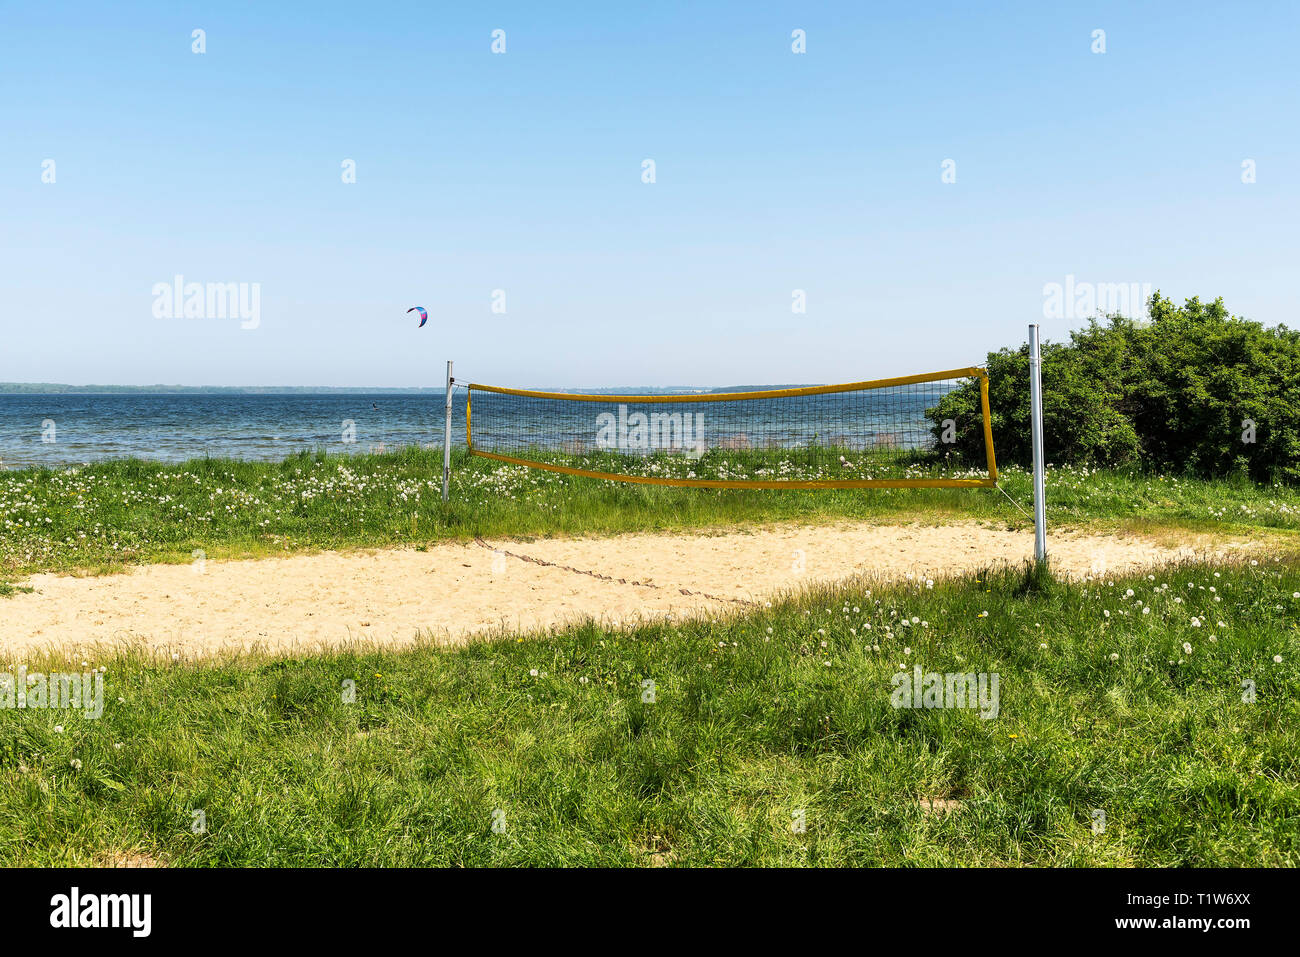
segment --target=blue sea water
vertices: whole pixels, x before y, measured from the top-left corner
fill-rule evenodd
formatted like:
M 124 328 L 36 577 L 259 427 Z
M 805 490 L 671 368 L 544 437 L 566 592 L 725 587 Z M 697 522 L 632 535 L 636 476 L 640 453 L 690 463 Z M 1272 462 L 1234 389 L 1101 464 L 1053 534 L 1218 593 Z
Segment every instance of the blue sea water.
M 442 443 L 444 406 L 443 395 L 343 394 L 241 395 L 217 394 L 56 394 L 52 395 L 0 395 L 0 459 L 7 468 L 37 465 L 64 466 L 127 456 L 171 463 L 204 456 L 273 461 L 298 451 L 320 449 L 340 453 L 355 453 L 379 446 Z
M 415 445 L 442 448 L 445 398 L 439 391 L 420 394 L 0 394 L 0 461 L 6 469 L 33 466 L 59 467 L 127 456 L 172 463 L 205 456 L 275 461 L 295 452 L 321 449 L 334 453 L 353 453 Z M 729 447 L 795 447 L 813 438 L 870 445 L 874 435 L 886 434 L 903 448 L 927 444 L 930 436 L 923 414 L 951 385 L 938 383 L 885 395 L 886 390 L 802 399 L 639 407 L 669 412 L 687 410 L 704 414 L 709 445 L 732 443 Z M 612 404 L 540 402 L 475 391 L 472 410 L 476 445 L 510 451 L 535 443 L 556 446 L 575 441 L 587 448 L 596 435 L 598 413 L 618 410 Z M 465 444 L 465 391 L 457 388 L 453 397 L 453 446 Z

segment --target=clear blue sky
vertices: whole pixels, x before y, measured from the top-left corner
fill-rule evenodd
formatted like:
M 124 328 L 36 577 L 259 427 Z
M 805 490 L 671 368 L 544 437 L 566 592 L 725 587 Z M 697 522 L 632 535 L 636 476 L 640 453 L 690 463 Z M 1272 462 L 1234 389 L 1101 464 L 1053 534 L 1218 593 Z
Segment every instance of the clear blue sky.
M 1031 320 L 1057 338 L 1080 321 L 1042 319 L 1045 282 L 1147 282 L 1175 298 L 1224 296 L 1232 312 L 1295 326 L 1300 248 L 1300 14 L 1296 3 L 1034 3 L 997 5 L 840 3 L 7 3 L 0 7 L 0 380 L 179 384 L 441 385 L 445 358 L 474 381 L 527 385 L 708 384 L 839 381 L 971 365 L 992 348 L 1021 342 Z M 261 283 L 261 323 L 154 318 L 152 287 L 180 273 L 189 281 Z M 403 311 L 418 302 L 432 314 L 422 331 Z M 791 313 L 791 290 L 806 289 L 807 313 Z M 490 312 L 492 290 L 505 289 L 507 314 Z M 490 52 L 492 30 L 506 30 L 507 53 Z M 791 53 L 793 29 L 806 30 L 807 54 Z M 1241 183 L 1241 161 L 1256 161 L 1257 183 Z M 191 53 L 193 29 L 206 30 L 206 54 Z M 341 183 L 343 160 L 356 160 L 357 183 Z M 940 182 L 943 160 L 956 160 L 957 182 Z M 655 160 L 657 183 L 641 183 L 643 159 Z M 43 160 L 56 160 L 56 183 L 41 183 Z M 1106 30 L 1106 53 L 1090 52 L 1097 28 Z

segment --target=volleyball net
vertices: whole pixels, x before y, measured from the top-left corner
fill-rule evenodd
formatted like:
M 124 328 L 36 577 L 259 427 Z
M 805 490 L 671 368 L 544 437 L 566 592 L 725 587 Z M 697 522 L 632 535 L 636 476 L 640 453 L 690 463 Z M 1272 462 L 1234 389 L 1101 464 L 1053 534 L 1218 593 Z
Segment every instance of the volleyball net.
M 465 412 L 465 437 L 471 454 L 521 466 L 612 481 L 685 487 L 789 489 L 892 487 L 991 487 L 997 480 L 985 369 L 969 368 L 903 377 L 841 384 L 744 391 L 673 392 L 631 395 L 532 391 L 469 383 Z M 935 476 L 933 453 L 968 430 L 974 430 L 986 449 L 986 469 Z M 978 382 L 980 408 L 962 418 L 939 419 L 935 410 L 951 391 Z

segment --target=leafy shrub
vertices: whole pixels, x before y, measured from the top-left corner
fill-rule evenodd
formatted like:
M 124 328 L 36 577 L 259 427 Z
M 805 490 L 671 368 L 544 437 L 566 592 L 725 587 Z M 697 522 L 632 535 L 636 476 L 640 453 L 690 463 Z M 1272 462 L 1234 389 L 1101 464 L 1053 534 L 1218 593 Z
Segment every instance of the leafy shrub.
M 1194 298 L 1179 307 L 1156 293 L 1150 303 L 1150 320 L 1139 321 L 1119 316 L 1090 321 L 1087 328 L 1070 333 L 1070 344 L 1044 343 L 1042 369 L 1045 455 L 1054 464 L 1129 465 L 1210 477 L 1237 474 L 1257 480 L 1300 480 L 1300 334 L 1283 326 L 1272 328 L 1228 314 L 1221 299 L 1207 305 Z M 1031 461 L 1028 345 L 1013 350 L 1003 349 L 988 356 L 992 426 L 999 461 L 1025 465 Z M 959 387 L 927 413 L 939 442 L 944 420 L 979 421 L 979 383 L 972 381 Z M 956 444 L 938 446 L 975 465 L 984 459 L 982 436 L 974 429 L 959 429 Z

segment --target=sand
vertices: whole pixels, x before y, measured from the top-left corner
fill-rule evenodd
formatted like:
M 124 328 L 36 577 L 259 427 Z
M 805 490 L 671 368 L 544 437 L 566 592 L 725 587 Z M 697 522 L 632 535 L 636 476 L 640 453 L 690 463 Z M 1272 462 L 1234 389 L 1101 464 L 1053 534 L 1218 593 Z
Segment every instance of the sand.
M 96 577 L 39 574 L 27 581 L 36 591 L 0 600 L 0 660 L 16 661 L 42 649 L 66 654 L 122 642 L 189 657 L 256 647 L 283 653 L 362 641 L 398 645 L 421 639 L 453 644 L 500 631 L 537 631 L 589 617 L 615 625 L 653 617 L 739 609 L 812 584 L 865 575 L 887 580 L 916 575 L 934 578 L 1002 563 L 1020 564 L 1032 554 L 1032 533 L 970 523 L 895 526 L 845 523 L 819 526 L 779 526 L 717 534 L 632 534 L 618 537 L 435 545 L 428 548 L 320 553 L 279 558 L 136 567 L 124 574 Z M 1067 533 L 1050 539 L 1053 565 L 1064 574 L 1115 573 L 1196 555 L 1230 555 L 1251 547 L 1243 541 L 1173 548 L 1151 540 Z

